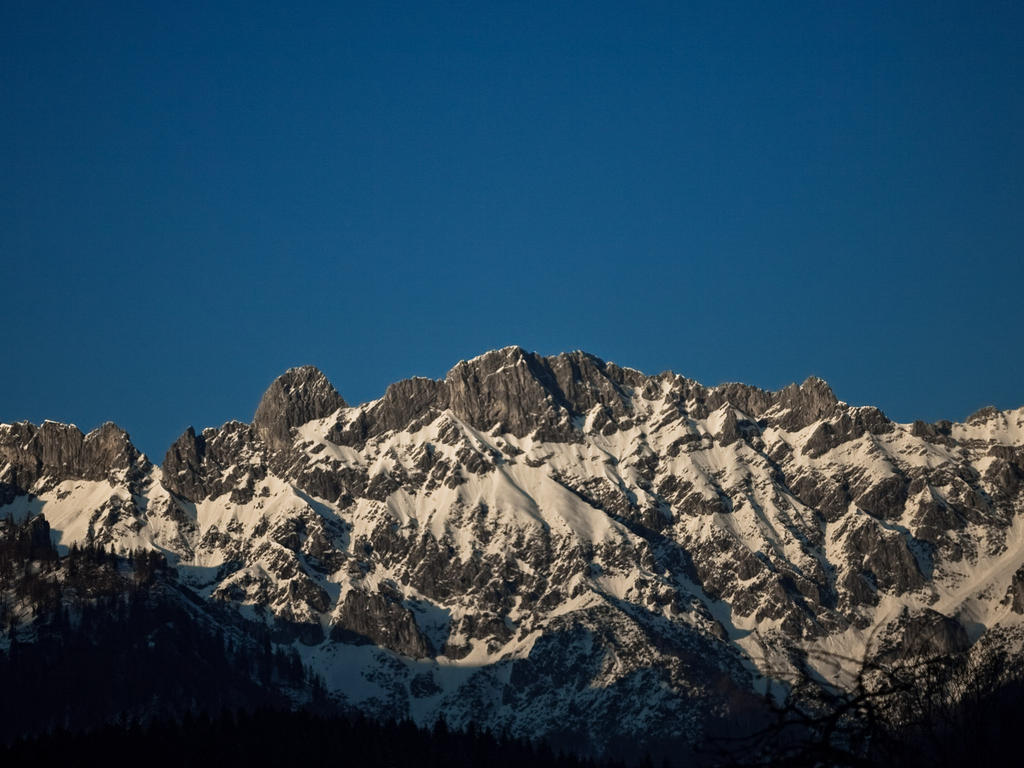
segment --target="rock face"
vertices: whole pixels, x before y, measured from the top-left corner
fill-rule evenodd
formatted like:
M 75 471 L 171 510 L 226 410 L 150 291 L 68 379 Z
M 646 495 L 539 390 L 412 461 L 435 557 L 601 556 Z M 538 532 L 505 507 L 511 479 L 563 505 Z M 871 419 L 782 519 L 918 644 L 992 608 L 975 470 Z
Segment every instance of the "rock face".
M 628 383 L 639 384 L 644 377 L 637 372 L 622 369 L 583 352 L 575 352 L 553 358 L 545 358 L 517 347 L 508 347 L 458 364 L 440 381 L 413 379 L 393 384 L 376 405 L 358 414 L 358 421 L 340 427 L 331 435 L 339 444 L 357 445 L 386 432 L 405 428 L 410 424 L 446 410 L 470 426 L 485 431 L 494 429 L 520 438 L 539 430 L 538 437 L 562 441 L 575 439 L 572 417 L 581 417 L 597 405 L 606 408 L 611 416 L 620 417 L 626 415 L 629 398 L 624 388 Z
M 76 428 L 51 423 L 0 425 L 0 501 L 16 514 L 45 513 L 55 539 L 161 549 L 196 596 L 244 616 L 265 616 L 282 642 L 301 641 L 335 697 L 367 711 L 431 723 L 441 711 L 454 726 L 472 722 L 521 734 L 559 733 L 599 744 L 672 735 L 697 740 L 712 714 L 755 707 L 759 669 L 784 665 L 810 650 L 863 648 L 882 635 L 891 658 L 952 652 L 993 626 L 1012 634 L 1024 625 L 1024 411 L 981 410 L 963 424 L 894 424 L 878 408 L 847 406 L 818 378 L 774 392 L 736 383 L 708 387 L 670 372 L 649 376 L 578 351 L 548 358 L 511 346 L 458 364 L 441 380 L 417 378 L 394 383 L 378 401 L 351 408 L 315 367 L 293 368 L 274 381 L 260 402 L 252 423 L 186 431 L 170 448 L 160 468 L 151 466 L 113 424 L 83 436 Z
M 266 461 L 264 457 L 267 447 L 259 441 L 254 427 L 240 422 L 228 422 L 219 429 L 207 428 L 198 436 L 190 426 L 168 450 L 163 463 L 163 483 L 167 489 L 189 501 L 199 501 L 207 497 L 216 498 L 228 492 L 237 504 L 252 498 L 256 482 L 266 477 Z
M 291 445 L 290 432 L 292 428 L 329 415 L 338 409 L 346 407 L 346 403 L 320 370 L 312 366 L 304 366 L 290 369 L 275 380 L 263 396 L 257 408 L 253 421 L 256 432 L 271 449 L 278 450 Z
M 141 479 L 150 467 L 149 462 L 133 446 L 127 433 L 112 423 L 106 423 L 85 435 L 75 426 L 48 421 L 38 427 L 28 422 L 0 425 L 0 499 L 10 500 L 32 488 L 43 489 L 67 479 L 97 480 L 121 477 L 133 482 Z

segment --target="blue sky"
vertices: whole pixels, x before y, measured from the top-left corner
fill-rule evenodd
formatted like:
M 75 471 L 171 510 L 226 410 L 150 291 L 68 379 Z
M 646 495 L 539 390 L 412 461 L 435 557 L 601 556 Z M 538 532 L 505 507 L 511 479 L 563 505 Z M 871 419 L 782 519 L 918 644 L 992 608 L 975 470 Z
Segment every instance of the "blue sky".
M 735 379 L 774 389 L 812 374 L 828 379 L 842 400 L 878 405 L 895 419 L 961 419 L 981 405 L 1023 405 L 1024 266 L 1024 6 L 1019 3 L 556 3 L 199 3 L 49 3 L 0 1 L 0 264 L 3 276 L 4 375 L 0 377 L 0 420 L 69 420 L 86 429 L 114 419 L 157 461 L 183 428 L 250 418 L 265 386 L 289 365 L 318 364 L 351 403 L 378 397 L 390 381 L 413 375 L 439 377 L 458 360 L 513 343 L 547 354 L 578 348 L 651 373 L 671 369 L 709 384 Z

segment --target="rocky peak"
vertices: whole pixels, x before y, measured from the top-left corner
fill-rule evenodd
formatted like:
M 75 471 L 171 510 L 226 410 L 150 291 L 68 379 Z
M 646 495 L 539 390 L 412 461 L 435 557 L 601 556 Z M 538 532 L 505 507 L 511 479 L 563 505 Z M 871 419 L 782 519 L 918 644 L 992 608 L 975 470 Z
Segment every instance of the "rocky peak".
M 190 500 L 200 499 L 203 495 L 202 462 L 205 452 L 205 440 L 197 435 L 193 427 L 189 426 L 186 430 L 169 448 L 162 463 L 164 485 L 170 490 Z
M 443 405 L 478 429 L 497 428 L 520 437 L 536 432 L 541 439 L 564 440 L 573 439 L 572 417 L 582 417 L 596 406 L 601 405 L 614 417 L 621 417 L 629 412 L 633 388 L 642 387 L 648 378 L 638 372 L 607 363 L 593 355 L 580 351 L 545 357 L 518 347 L 507 347 L 458 364 L 447 375 L 443 383 Z
M 776 393 L 775 404 L 781 412 L 778 424 L 784 429 L 791 431 L 799 430 L 818 420 L 830 418 L 840 410 L 839 402 L 829 385 L 822 379 L 813 376 L 807 378 L 801 385 L 792 384 Z
M 242 495 L 251 494 L 253 486 L 265 476 L 264 445 L 257 439 L 253 426 L 237 421 L 229 421 L 219 428 L 206 428 L 198 435 L 190 425 L 168 450 L 162 466 L 164 487 L 189 501 L 197 501 L 208 497 L 213 498 L 228 491 L 238 491 L 241 478 L 246 486 Z
M 78 475 L 81 464 L 81 456 L 85 436 L 77 426 L 50 421 L 44 421 L 36 431 L 30 444 L 30 450 L 38 457 L 43 471 L 60 476 L 64 475 L 73 476 Z
M 104 475 L 111 470 L 126 469 L 136 466 L 142 461 L 148 463 L 131 442 L 129 434 L 112 422 L 107 422 L 84 436 L 82 451 L 86 466 L 82 471 L 86 472 L 91 471 L 93 475 Z
M 576 414 L 584 414 L 597 405 L 605 406 L 617 417 L 624 415 L 629 411 L 631 397 L 628 389 L 643 387 L 648 378 L 636 371 L 610 364 L 593 355 L 580 351 L 575 351 L 548 358 L 545 361 L 551 371 L 564 398 Z
M 489 429 L 497 424 L 499 431 L 524 436 L 538 429 L 555 429 L 568 411 L 568 405 L 555 377 L 543 358 L 518 347 L 508 347 L 456 365 L 445 377 L 445 391 L 448 407 L 459 417 L 479 429 Z
M 380 431 L 384 431 L 401 429 L 432 409 L 438 408 L 446 399 L 444 388 L 444 382 L 420 377 L 415 377 L 397 382 L 389 386 L 374 413 L 378 421 L 377 426 Z
M 280 450 L 291 445 L 290 433 L 292 428 L 328 416 L 340 408 L 346 407 L 346 403 L 323 373 L 314 366 L 303 366 L 290 369 L 273 381 L 261 399 L 254 417 L 253 424 L 262 440 L 273 450 Z
M 707 396 L 706 405 L 712 411 L 716 411 L 724 404 L 728 404 L 738 409 L 743 413 L 754 418 L 758 417 L 771 405 L 771 393 L 765 391 L 753 386 L 735 382 L 729 382 L 714 387 Z
M 548 359 L 515 346 L 489 352 L 454 366 L 441 381 L 417 377 L 397 382 L 389 387 L 382 399 L 357 416 L 353 422 L 341 425 L 331 432 L 331 439 L 346 444 L 356 444 L 390 430 L 402 429 L 432 413 L 450 409 L 454 415 L 477 429 L 488 430 L 496 426 L 501 431 L 523 436 L 539 430 L 548 438 L 565 437 L 572 429 L 569 417 L 571 409 L 556 374 L 549 364 Z M 567 380 L 572 376 L 562 375 Z
M 966 423 L 974 425 L 984 423 L 995 417 L 1000 416 L 1000 410 L 991 405 L 980 408 L 967 417 Z
M 5 426 L 0 431 L 0 460 L 6 460 L 8 465 L 3 481 L 23 493 L 43 478 L 47 478 L 47 485 L 55 485 L 69 479 L 101 480 L 121 470 L 132 470 L 133 476 L 144 472 L 150 463 L 133 445 L 127 432 L 110 421 L 84 435 L 76 425 L 47 421 L 38 427 L 27 421 Z

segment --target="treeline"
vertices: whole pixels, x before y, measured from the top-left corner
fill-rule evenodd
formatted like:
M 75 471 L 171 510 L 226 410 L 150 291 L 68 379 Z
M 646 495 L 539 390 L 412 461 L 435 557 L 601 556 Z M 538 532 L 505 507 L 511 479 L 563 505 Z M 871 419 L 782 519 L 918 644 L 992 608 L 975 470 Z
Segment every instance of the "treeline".
M 148 765 L 306 765 L 375 768 L 414 766 L 418 768 L 518 768 L 525 766 L 540 768 L 615 768 L 625 764 L 556 753 L 549 747 L 473 729 L 463 732 L 449 730 L 441 720 L 428 730 L 409 722 L 379 722 L 362 718 L 322 717 L 307 712 L 256 711 L 222 715 L 214 718 L 187 715 L 181 721 L 167 720 L 143 726 L 129 724 L 78 734 L 61 731 L 39 738 L 20 741 L 0 751 L 0 764 L 43 764 L 65 762 L 102 765 L 119 756 L 133 756 Z
M 216 627 L 206 626 L 176 601 L 138 592 L 127 597 L 105 597 L 81 608 L 74 622 L 63 608 L 35 627 L 36 634 L 31 643 L 12 638 L 7 654 L 0 654 L 0 684 L 6 695 L 0 697 L 0 741 L 56 727 L 95 728 L 120 717 L 149 718 L 175 716 L 199 707 L 210 711 L 257 706 L 291 707 L 286 690 L 300 691 L 302 699 L 323 687 L 309 675 L 295 651 L 274 648 L 266 637 L 261 641 L 227 639 Z
M 19 524 L 8 518 L 0 520 L 0 625 L 11 634 L 21 625 L 40 616 L 45 617 L 58 610 L 86 603 L 94 598 L 121 594 L 147 588 L 158 573 L 167 571 L 166 559 L 158 552 L 141 550 L 120 556 L 95 544 L 83 545 L 74 544 L 63 558 L 52 544 L 48 522 L 40 515 Z
M 178 584 L 160 553 L 140 551 L 119 555 L 96 546 L 74 546 L 61 558 L 50 543 L 49 528 L 39 516 L 21 525 L 0 520 L 0 615 L 5 625 L 0 661 L 0 743 L 56 729 L 90 730 L 124 718 L 143 721 L 179 717 L 186 712 L 203 710 L 215 713 L 257 707 L 287 709 L 297 700 L 327 705 L 323 683 L 304 666 L 296 650 L 273 645 L 268 628 L 253 623 L 226 628 Z

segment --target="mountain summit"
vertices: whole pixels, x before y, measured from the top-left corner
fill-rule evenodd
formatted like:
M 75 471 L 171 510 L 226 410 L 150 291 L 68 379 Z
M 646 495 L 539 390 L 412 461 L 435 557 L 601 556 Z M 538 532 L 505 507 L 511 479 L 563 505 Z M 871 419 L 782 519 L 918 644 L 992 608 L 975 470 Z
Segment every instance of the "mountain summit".
M 262 397 L 254 416 L 253 423 L 258 435 L 274 449 L 280 449 L 288 444 L 291 429 L 313 420 L 323 418 L 340 409 L 346 407 L 346 403 L 321 371 L 313 366 L 304 366 L 290 369 L 276 379 Z

